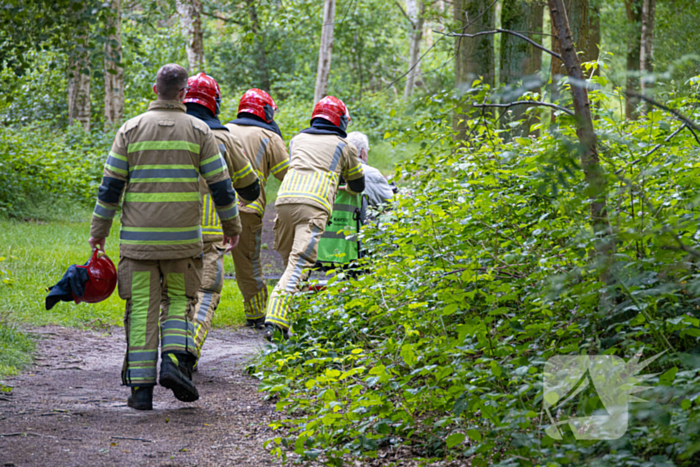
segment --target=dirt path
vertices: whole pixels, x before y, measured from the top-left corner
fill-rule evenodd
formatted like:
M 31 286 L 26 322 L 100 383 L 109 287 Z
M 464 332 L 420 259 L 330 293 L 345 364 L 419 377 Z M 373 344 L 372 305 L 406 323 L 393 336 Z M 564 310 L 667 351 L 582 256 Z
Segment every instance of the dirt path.
M 35 365 L 22 375 L 4 380 L 5 384 L 14 388 L 11 396 L 0 400 L 0 443 L 0 466 L 251 466 L 278 464 L 262 446 L 273 435 L 266 422 L 273 418 L 274 404 L 261 401 L 256 380 L 243 371 L 245 364 L 263 344 L 262 334 L 246 329 L 236 331 L 214 330 L 209 335 L 195 379 L 201 398 L 192 404 L 178 402 L 170 391 L 158 386 L 154 392 L 154 411 L 138 412 L 126 406 L 127 388 L 120 386 L 120 371 L 125 348 L 123 329 L 114 328 L 104 334 L 51 326 L 33 330 L 39 338 Z

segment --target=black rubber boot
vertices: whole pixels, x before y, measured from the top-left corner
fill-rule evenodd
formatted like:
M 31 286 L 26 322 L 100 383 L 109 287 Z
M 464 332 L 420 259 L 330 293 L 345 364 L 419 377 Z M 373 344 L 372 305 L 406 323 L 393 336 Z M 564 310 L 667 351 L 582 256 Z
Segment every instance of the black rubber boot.
M 276 325 L 269 323 L 265 323 L 265 339 L 269 341 L 269 342 L 273 342 L 274 338 L 276 334 L 281 334 L 284 340 L 290 339 L 289 338 L 288 330 Z
M 173 352 L 168 352 L 162 356 L 159 382 L 161 386 L 171 389 L 178 400 L 185 402 L 192 402 L 198 400 L 199 396 L 197 389 L 192 381 L 192 367 L 194 363 L 194 357 L 186 354 L 176 354 Z
M 128 398 L 127 405 L 137 410 L 152 410 L 153 386 L 149 386 L 145 387 L 131 387 L 131 394 Z
M 256 329 L 264 329 L 265 327 L 265 318 L 261 318 L 257 319 L 248 319 L 245 326 L 248 327 Z

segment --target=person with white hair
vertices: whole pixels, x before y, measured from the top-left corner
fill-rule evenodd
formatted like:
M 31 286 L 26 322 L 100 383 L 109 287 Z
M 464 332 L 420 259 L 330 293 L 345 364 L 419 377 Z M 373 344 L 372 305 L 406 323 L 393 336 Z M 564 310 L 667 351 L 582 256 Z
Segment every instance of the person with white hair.
M 369 142 L 368 138 L 365 134 L 356 131 L 348 134 L 347 140 L 357 148 L 358 152 L 358 156 L 363 166 L 365 177 L 365 189 L 364 194 L 368 196 L 368 203 L 373 206 L 377 206 L 388 202 L 392 199 L 394 192 L 381 172 L 377 169 L 368 165 Z

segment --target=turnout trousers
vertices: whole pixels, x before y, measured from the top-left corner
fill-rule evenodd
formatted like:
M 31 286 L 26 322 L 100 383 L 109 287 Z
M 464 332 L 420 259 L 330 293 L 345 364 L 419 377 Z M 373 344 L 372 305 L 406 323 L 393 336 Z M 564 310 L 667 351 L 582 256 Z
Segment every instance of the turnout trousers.
M 200 283 L 202 264 L 201 257 L 167 260 L 135 260 L 121 256 L 118 271 L 118 288 L 120 297 L 126 301 L 124 323 L 127 345 L 127 351 L 122 370 L 122 383 L 129 387 L 151 386 L 156 384 L 158 348 L 160 342 L 161 354 L 171 352 L 196 356 L 196 347 L 194 341 L 194 326 L 187 318 L 197 301 L 197 293 Z
M 289 329 L 289 302 L 292 294 L 296 292 L 304 269 L 313 267 L 316 261 L 318 249 L 318 242 L 325 229 L 328 218 L 328 213 L 321 209 L 310 205 L 302 204 L 283 204 L 277 206 L 277 215 L 274 228 L 275 248 L 281 255 L 285 265 L 285 271 L 270 296 L 267 309 L 266 323 L 274 324 L 285 329 Z
M 240 235 L 239 244 L 232 252 L 237 284 L 243 296 L 245 313 L 248 320 L 264 318 L 268 299 L 268 291 L 263 276 L 261 260 L 261 236 L 263 228 L 263 223 L 261 218 L 258 214 L 239 212 L 243 230 Z
M 211 328 L 213 319 L 220 300 L 224 279 L 224 254 L 225 250 L 223 242 L 205 242 L 203 246 L 203 263 L 201 284 L 197 293 L 197 302 L 188 315 L 188 320 L 194 324 L 194 340 L 198 359 L 201 354 L 201 350 L 208 333 Z

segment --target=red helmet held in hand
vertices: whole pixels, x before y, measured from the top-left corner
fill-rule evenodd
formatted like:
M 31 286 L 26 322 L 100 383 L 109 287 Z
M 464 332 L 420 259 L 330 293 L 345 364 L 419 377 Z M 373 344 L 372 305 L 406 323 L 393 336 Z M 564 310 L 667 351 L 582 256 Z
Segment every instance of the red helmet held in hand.
M 87 269 L 89 280 L 85 285 L 85 290 L 82 297 L 78 297 L 73 293 L 73 298 L 76 303 L 98 303 L 110 297 L 114 290 L 117 284 L 117 272 L 114 264 L 103 250 L 95 249 L 91 258 L 87 265 L 76 265 L 77 268 Z
M 266 92 L 256 88 L 252 88 L 245 92 L 243 96 L 241 97 L 238 109 L 238 114 L 243 112 L 253 114 L 261 118 L 268 123 L 272 123 L 274 118 L 274 113 L 278 108 L 271 96 Z
M 215 79 L 202 72 L 195 76 L 188 78 L 188 84 L 189 88 L 183 103 L 196 103 L 204 106 L 211 110 L 215 116 L 220 113 L 221 93 L 218 84 Z
M 315 105 L 311 119 L 320 118 L 327 120 L 335 125 L 345 131 L 351 119 L 349 112 L 343 101 L 333 96 L 327 96 L 323 98 Z

